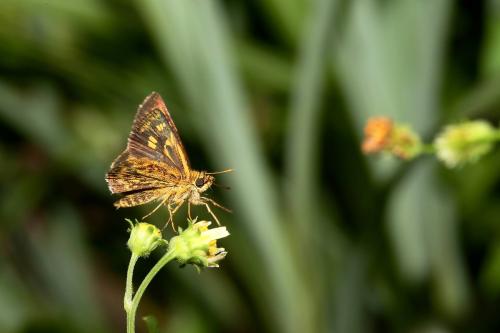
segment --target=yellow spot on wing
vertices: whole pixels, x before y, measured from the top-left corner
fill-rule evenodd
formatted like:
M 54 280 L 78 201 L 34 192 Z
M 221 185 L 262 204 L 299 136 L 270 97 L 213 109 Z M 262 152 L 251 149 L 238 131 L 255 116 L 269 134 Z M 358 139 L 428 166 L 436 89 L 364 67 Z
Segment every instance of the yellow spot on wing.
M 153 149 L 156 149 L 157 139 L 152 136 L 149 136 L 148 141 L 148 146 Z
M 167 149 L 167 146 L 170 146 L 168 142 L 165 143 L 164 151 L 164 155 L 169 159 L 172 161 L 173 161 L 172 156 L 171 157 L 169 149 Z
M 162 131 L 165 127 L 165 124 L 163 123 L 156 125 L 156 127 L 158 131 Z

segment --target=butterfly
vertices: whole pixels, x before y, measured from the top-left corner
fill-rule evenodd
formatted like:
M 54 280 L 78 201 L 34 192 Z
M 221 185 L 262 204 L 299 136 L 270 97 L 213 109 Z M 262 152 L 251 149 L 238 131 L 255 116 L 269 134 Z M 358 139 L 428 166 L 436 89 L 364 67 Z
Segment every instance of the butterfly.
M 216 172 L 199 171 L 191 169 L 189 160 L 175 125 L 161 96 L 153 91 L 138 108 L 128 140 L 127 148 L 115 159 L 105 177 L 110 191 L 114 194 L 123 194 L 121 198 L 114 203 L 116 208 L 137 206 L 155 201 L 159 203 L 143 220 L 164 205 L 168 208 L 169 216 L 167 223 L 173 222 L 173 216 L 184 203 L 188 202 L 188 214 L 191 219 L 191 205 L 203 205 L 220 226 L 220 222 L 208 204 L 210 204 L 230 212 L 230 210 L 211 199 L 202 195 L 207 190 L 214 184 L 215 179 L 213 175 L 232 171 L 232 169 Z

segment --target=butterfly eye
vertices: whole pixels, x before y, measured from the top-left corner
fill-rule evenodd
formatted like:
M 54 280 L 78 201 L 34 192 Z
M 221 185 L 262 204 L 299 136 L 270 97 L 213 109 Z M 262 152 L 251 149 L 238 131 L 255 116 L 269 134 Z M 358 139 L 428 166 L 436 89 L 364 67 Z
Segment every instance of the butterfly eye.
M 202 178 L 198 178 L 195 183 L 196 186 L 198 187 L 202 187 L 204 184 L 204 179 Z

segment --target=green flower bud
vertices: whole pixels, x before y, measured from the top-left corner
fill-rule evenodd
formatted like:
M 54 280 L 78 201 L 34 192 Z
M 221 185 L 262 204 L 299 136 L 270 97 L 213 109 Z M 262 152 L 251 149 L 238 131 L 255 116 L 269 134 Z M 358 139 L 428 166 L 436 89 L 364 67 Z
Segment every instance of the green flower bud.
M 463 166 L 465 164 L 475 162 L 484 155 L 488 153 L 492 149 L 496 133 L 494 128 L 488 122 L 477 120 L 479 121 L 470 121 L 459 124 L 446 126 L 445 128 L 438 136 L 435 140 L 435 145 L 437 156 L 446 166 L 450 168 Z
M 226 227 L 220 227 L 208 229 L 211 222 L 204 221 L 196 222 L 190 221 L 187 229 L 183 230 L 179 227 L 179 235 L 172 238 L 169 243 L 169 251 L 173 251 L 177 260 L 182 264 L 193 264 L 198 267 L 218 267 L 218 261 L 222 260 L 227 254 L 224 248 L 217 248 L 216 241 L 229 235 Z
M 131 225 L 131 230 L 129 239 L 127 244 L 132 253 L 136 254 L 138 256 L 147 256 L 163 241 L 161 231 L 155 226 L 151 224 L 142 222 L 134 225 L 129 219 L 128 221 Z

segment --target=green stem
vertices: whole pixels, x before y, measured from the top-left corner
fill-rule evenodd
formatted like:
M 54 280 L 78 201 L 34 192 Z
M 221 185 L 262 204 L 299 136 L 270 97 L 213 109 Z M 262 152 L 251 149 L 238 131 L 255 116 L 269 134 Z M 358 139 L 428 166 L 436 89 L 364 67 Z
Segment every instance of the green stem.
M 130 307 L 128 311 L 126 311 L 127 315 L 127 333 L 135 333 L 135 318 L 138 306 L 141 299 L 147 287 L 157 273 L 170 261 L 175 258 L 175 251 L 169 251 L 163 255 L 155 265 L 149 272 L 141 283 L 134 296 Z
M 421 149 L 422 153 L 427 154 L 434 154 L 436 151 L 436 149 L 434 145 L 432 144 L 423 144 Z
M 126 282 L 126 286 L 124 298 L 124 308 L 127 314 L 127 318 L 131 308 L 132 303 L 133 287 L 133 274 L 134 268 L 139 256 L 133 253 L 132 254 L 129 263 L 127 273 Z M 127 319 L 127 333 L 134 333 L 134 324 L 132 321 L 131 326 Z

